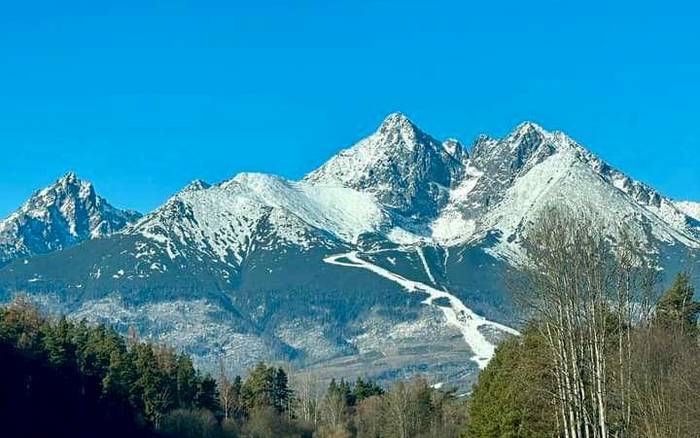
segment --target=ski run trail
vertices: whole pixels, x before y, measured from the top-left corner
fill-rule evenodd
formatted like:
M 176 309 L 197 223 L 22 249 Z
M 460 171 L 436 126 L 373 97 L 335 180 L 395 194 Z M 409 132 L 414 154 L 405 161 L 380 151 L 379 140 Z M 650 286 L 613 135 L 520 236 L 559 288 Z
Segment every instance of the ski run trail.
M 440 309 L 444 315 L 448 324 L 454 326 L 460 330 L 466 343 L 474 353 L 471 359 L 478 365 L 480 369 L 484 369 L 495 352 L 495 345 L 488 341 L 484 335 L 480 332 L 479 327 L 490 326 L 510 334 L 519 335 L 518 331 L 506 326 L 489 320 L 475 313 L 463 304 L 460 299 L 445 290 L 439 290 L 420 282 L 409 280 L 382 267 L 373 264 L 359 257 L 357 251 L 334 255 L 325 258 L 324 262 L 335 265 L 365 269 L 373 272 L 400 285 L 409 292 L 421 292 L 430 295 L 422 303 L 434 306 Z M 449 307 L 437 305 L 434 301 L 441 298 L 448 299 Z

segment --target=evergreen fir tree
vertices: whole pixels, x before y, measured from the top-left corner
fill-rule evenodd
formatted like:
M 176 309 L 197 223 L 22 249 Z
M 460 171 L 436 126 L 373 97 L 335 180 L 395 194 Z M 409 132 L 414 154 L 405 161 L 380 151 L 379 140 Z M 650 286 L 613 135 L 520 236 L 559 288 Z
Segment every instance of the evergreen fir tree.
M 43 346 L 45 350 L 48 362 L 53 366 L 58 367 L 63 367 L 75 362 L 74 342 L 73 344 L 71 325 L 63 316 L 55 327 L 50 324 L 46 323 L 42 325 L 43 337 Z
M 678 328 L 685 333 L 694 333 L 697 329 L 697 322 L 700 311 L 700 302 L 694 301 L 694 289 L 690 280 L 690 276 L 686 273 L 679 273 L 675 279 L 672 285 L 659 300 L 656 307 L 656 320 L 658 324 L 667 327 Z
M 178 402 L 178 406 L 181 408 L 191 408 L 193 405 L 199 389 L 195 370 L 191 360 L 187 355 L 179 354 L 176 360 L 175 378 Z
M 273 392 L 274 372 L 274 368 L 269 368 L 262 362 L 256 365 L 250 372 L 242 387 L 242 396 L 246 410 L 249 411 L 254 407 L 267 406 L 273 406 Z
M 469 438 L 515 437 L 536 438 L 547 436 L 551 431 L 556 430 L 556 415 L 547 396 L 549 390 L 554 384 L 548 368 L 544 344 L 536 328 L 528 327 L 521 338 L 513 338 L 503 341 L 498 347 L 495 355 L 480 375 L 469 402 L 469 421 L 464 435 Z
M 354 385 L 353 390 L 353 394 L 357 404 L 363 400 L 372 396 L 378 396 L 383 394 L 384 392 L 382 388 L 374 382 L 370 380 L 366 382 L 360 377 L 358 377 Z
M 288 385 L 288 377 L 282 368 L 278 368 L 275 372 L 273 383 L 272 394 L 273 406 L 277 411 L 279 413 L 283 413 L 288 411 L 292 392 Z
M 219 396 L 216 381 L 209 375 L 201 376 L 197 375 L 197 392 L 194 401 L 197 408 L 206 409 L 214 413 L 218 413 L 220 409 L 218 401 Z
M 239 420 L 243 418 L 245 414 L 245 408 L 243 404 L 242 396 L 242 392 L 243 382 L 241 376 L 236 376 L 233 381 L 231 385 L 232 399 L 233 399 L 232 404 L 233 408 L 232 412 L 233 418 Z

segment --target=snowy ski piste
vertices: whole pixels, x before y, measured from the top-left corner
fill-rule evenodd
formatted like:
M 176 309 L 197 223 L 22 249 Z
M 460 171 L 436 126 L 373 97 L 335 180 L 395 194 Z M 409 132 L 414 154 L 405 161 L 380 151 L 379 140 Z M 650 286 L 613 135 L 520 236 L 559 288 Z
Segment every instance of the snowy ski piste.
M 474 353 L 471 359 L 478 365 L 480 369 L 484 369 L 495 353 L 495 345 L 488 341 L 484 335 L 479 331 L 479 327 L 486 326 L 491 326 L 510 334 L 519 335 L 518 331 L 506 326 L 489 320 L 477 314 L 463 304 L 460 299 L 445 290 L 439 290 L 420 282 L 407 279 L 384 268 L 373 264 L 359 257 L 357 250 L 352 252 L 333 255 L 325 258 L 324 262 L 334 265 L 365 269 L 373 272 L 400 285 L 409 292 L 423 292 L 430 296 L 421 303 L 437 307 L 441 310 L 446 319 L 447 323 L 459 329 L 463 336 L 466 343 Z M 446 298 L 451 305 L 447 307 L 434 304 L 435 299 Z

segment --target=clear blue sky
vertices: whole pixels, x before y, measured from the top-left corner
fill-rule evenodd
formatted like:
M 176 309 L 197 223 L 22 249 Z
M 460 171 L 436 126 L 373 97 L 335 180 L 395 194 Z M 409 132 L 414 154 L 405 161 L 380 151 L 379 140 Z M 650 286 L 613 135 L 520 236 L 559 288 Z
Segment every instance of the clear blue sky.
M 693 3 L 621 1 L 612 2 L 460 1 L 348 1 L 125 1 L 113 2 L 4 2 L 0 19 L 0 216 L 6 215 L 34 191 L 71 169 L 92 182 L 114 205 L 148 211 L 195 177 L 216 183 L 241 171 L 262 171 L 297 178 L 373 130 L 386 114 L 400 109 L 435 137 L 456 137 L 469 144 L 480 132 L 502 135 L 522 120 L 534 120 L 547 128 L 566 131 L 610 163 L 675 198 L 700 199 L 700 8 Z

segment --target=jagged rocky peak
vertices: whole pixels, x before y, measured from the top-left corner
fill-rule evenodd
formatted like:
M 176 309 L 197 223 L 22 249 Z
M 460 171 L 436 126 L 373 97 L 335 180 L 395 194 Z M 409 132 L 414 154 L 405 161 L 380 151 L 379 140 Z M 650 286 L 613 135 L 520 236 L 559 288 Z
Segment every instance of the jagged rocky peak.
M 445 189 L 455 186 L 464 174 L 468 155 L 460 143 L 454 140 L 440 142 L 424 132 L 401 113 L 393 113 L 388 116 L 374 133 L 350 148 L 343 150 L 319 168 L 306 176 L 305 181 L 314 184 L 339 185 L 374 194 L 379 201 L 400 213 L 420 217 L 434 215 L 446 196 Z
M 0 223 L 0 263 L 6 262 L 15 257 L 42 254 L 74 245 L 84 240 L 104 236 L 119 230 L 140 217 L 139 213 L 128 210 L 121 210 L 112 206 L 103 198 L 96 194 L 94 187 L 90 182 L 82 180 L 73 172 L 68 172 L 49 186 L 36 192 L 16 211 Z
M 395 112 L 386 117 L 374 135 L 381 137 L 382 144 L 388 147 L 406 148 L 410 150 L 416 149 L 426 151 L 425 146 L 431 147 L 437 145 L 439 142 L 431 136 L 422 130 L 404 114 L 399 112 Z M 459 140 L 452 138 L 448 138 L 441 143 L 444 152 L 449 156 L 461 162 L 468 159 L 468 153 Z M 431 149 L 426 152 L 433 152 Z
M 417 129 L 416 125 L 404 114 L 400 112 L 393 112 L 386 116 L 380 126 L 379 130 L 383 132 L 390 131 L 396 129 L 410 129 L 412 130 Z
M 65 197 L 69 198 L 73 195 L 81 199 L 88 199 L 95 196 L 93 185 L 88 181 L 84 181 L 79 178 L 76 173 L 71 171 L 66 173 L 53 184 L 35 193 L 29 200 L 46 204 L 56 201 L 59 197 Z
M 523 155 L 535 150 L 545 143 L 554 143 L 552 134 L 544 129 L 539 125 L 533 122 L 526 121 L 520 124 L 505 137 L 502 139 L 502 143 L 508 145 L 512 154 L 519 154 Z
M 387 116 L 373 134 L 365 140 L 370 140 L 374 149 L 380 150 L 386 153 L 396 153 L 398 154 L 424 151 L 426 146 L 433 146 L 439 144 L 439 142 L 423 131 L 403 113 L 396 112 Z M 360 146 L 361 142 L 355 146 Z
M 77 175 L 74 171 L 69 171 L 60 178 L 57 182 L 58 184 L 65 185 L 80 183 L 80 181 Z
M 20 209 L 17 213 L 22 213 L 34 217 L 39 217 L 46 216 L 48 209 L 54 208 L 58 208 L 62 216 L 71 223 L 71 219 L 75 219 L 78 212 L 81 208 L 97 204 L 98 200 L 93 186 L 90 182 L 81 180 L 74 172 L 68 172 L 49 186 L 34 193 L 30 198 Z M 75 235 L 78 230 L 73 230 Z
M 480 134 L 474 141 L 470 149 L 472 158 L 477 157 L 484 156 L 487 150 L 491 149 L 498 141 L 498 140 L 486 134 Z
M 207 183 L 206 181 L 199 179 L 195 179 L 187 185 L 180 191 L 183 192 L 190 192 L 202 190 L 205 190 L 211 187 L 211 184 Z
M 459 140 L 450 138 L 442 142 L 445 151 L 456 160 L 460 162 L 466 162 L 467 159 L 469 159 L 469 153 Z
M 532 143 L 539 142 L 549 135 L 549 132 L 545 130 L 539 125 L 530 121 L 526 121 L 521 123 L 506 137 L 515 141 L 524 141 Z
M 517 172 L 521 169 L 534 157 L 533 164 L 540 162 L 555 152 L 560 145 L 567 144 L 567 137 L 559 133 L 551 133 L 535 123 L 527 121 L 520 124 L 502 139 L 495 139 L 485 135 L 480 136 L 474 143 L 472 151 L 472 159 L 474 165 L 486 171 L 496 172 L 500 174 Z
M 414 147 L 417 141 L 420 137 L 428 135 L 423 132 L 406 116 L 403 113 L 395 112 L 386 117 L 375 134 L 382 136 L 388 145 L 403 147 Z

